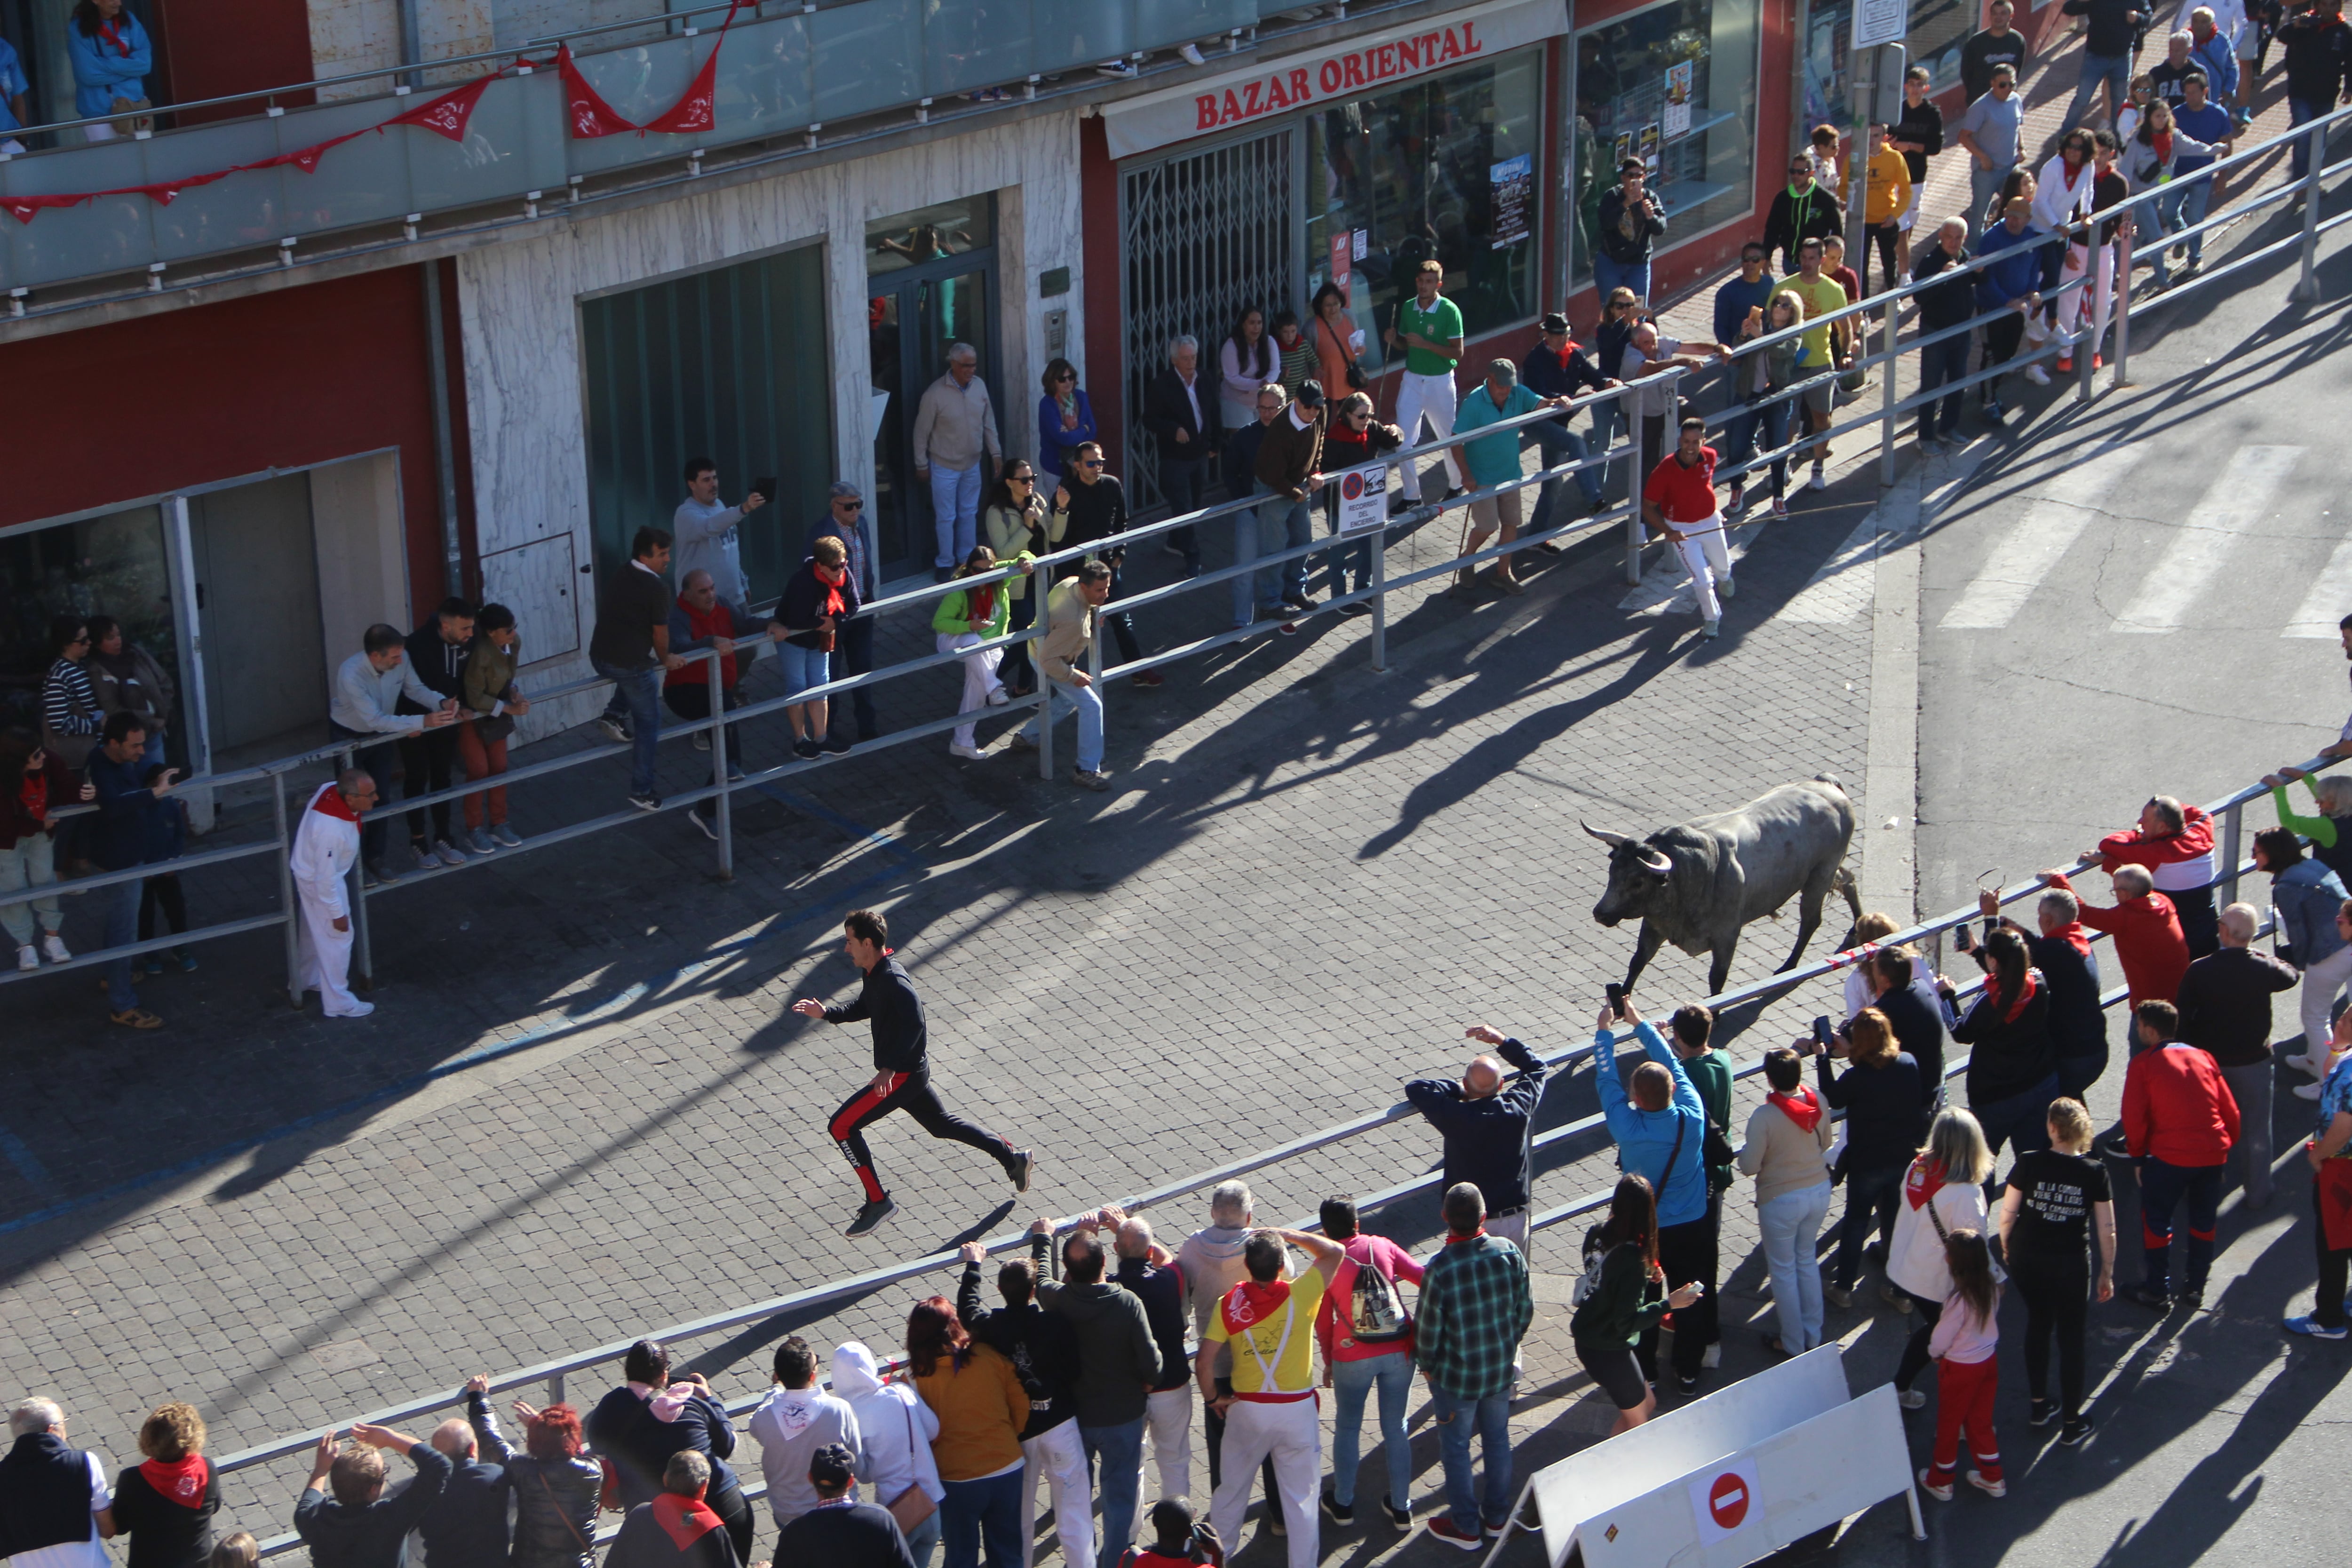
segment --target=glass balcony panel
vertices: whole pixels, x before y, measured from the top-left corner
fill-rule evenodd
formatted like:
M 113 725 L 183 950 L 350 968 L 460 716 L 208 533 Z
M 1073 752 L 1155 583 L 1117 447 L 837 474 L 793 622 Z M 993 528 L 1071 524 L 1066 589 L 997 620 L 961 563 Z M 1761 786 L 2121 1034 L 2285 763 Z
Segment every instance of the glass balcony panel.
M 814 51 L 815 119 L 831 122 L 910 103 L 921 98 L 920 0 L 866 0 L 866 4 L 819 12 L 807 18 Z

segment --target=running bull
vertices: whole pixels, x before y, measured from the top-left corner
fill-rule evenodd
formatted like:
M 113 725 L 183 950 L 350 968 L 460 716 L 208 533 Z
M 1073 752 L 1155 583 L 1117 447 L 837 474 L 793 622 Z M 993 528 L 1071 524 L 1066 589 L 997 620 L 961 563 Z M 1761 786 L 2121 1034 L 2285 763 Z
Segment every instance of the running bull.
M 1659 829 L 1643 839 L 1580 826 L 1610 847 L 1608 885 L 1592 913 L 1606 927 L 1637 916 L 1643 923 L 1624 984 L 1628 993 L 1662 943 L 1669 942 L 1689 954 L 1712 953 L 1707 994 L 1722 992 L 1743 924 L 1779 911 L 1792 896 L 1800 900 L 1800 931 L 1782 972 L 1797 966 L 1818 927 L 1832 888 L 1841 890 L 1857 920 L 1862 912 L 1853 879 L 1843 865 L 1854 827 L 1854 809 L 1838 779 L 1822 773 L 1810 782 L 1785 784 L 1731 811 Z

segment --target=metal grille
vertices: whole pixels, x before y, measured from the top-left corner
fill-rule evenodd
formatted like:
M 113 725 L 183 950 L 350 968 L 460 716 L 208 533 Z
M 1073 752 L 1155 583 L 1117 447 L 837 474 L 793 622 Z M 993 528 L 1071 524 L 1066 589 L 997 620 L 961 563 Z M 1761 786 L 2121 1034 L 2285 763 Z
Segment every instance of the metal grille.
M 1286 305 L 1297 308 L 1299 238 L 1294 198 L 1293 130 L 1282 131 L 1124 171 L 1122 178 L 1122 251 L 1124 266 L 1127 488 L 1135 506 L 1158 504 L 1157 448 L 1141 418 L 1145 389 L 1166 363 L 1166 342 L 1187 332 L 1202 340 L 1202 374 L 1212 388 L 1217 384 L 1216 348 L 1245 306 L 1257 304 L 1270 315 Z

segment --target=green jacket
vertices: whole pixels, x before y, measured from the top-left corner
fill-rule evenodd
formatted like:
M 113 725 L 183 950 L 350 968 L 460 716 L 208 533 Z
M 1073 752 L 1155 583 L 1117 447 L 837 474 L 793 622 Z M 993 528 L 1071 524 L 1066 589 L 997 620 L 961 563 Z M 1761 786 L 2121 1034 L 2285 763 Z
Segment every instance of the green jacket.
M 971 591 L 959 590 L 942 596 L 934 614 L 932 628 L 939 635 L 958 636 L 971 632 Z M 995 590 L 992 622 L 981 635 L 987 639 L 1003 637 L 1008 628 L 1012 595 L 1006 591 L 1020 580 L 1015 579 L 993 584 Z M 1028 562 L 1032 557 L 1024 551 L 1007 565 Z
M 1728 1136 L 1728 1122 L 1732 1096 L 1732 1076 L 1727 1058 L 1719 1051 L 1710 1048 L 1684 1063 L 1704 1109 L 1707 1126 Z M 1709 1194 L 1718 1194 L 1729 1187 L 1735 1176 L 1734 1163 L 1708 1164 L 1707 1170 Z
M 2280 826 L 2305 836 L 2323 848 L 2336 848 L 2337 831 L 2336 820 L 2323 814 L 2306 817 L 2291 812 L 2284 787 L 2273 785 L 2272 791 Z M 2307 775 L 2303 781 L 2317 802 L 2316 780 Z
M 1610 1249 L 1600 1266 L 1600 1280 L 1592 1291 L 1575 1310 L 1570 1325 L 1572 1340 L 1599 1348 L 1633 1343 L 1658 1322 L 1664 1310 L 1665 1292 L 1663 1282 L 1649 1279 L 1642 1248 L 1629 1242 Z

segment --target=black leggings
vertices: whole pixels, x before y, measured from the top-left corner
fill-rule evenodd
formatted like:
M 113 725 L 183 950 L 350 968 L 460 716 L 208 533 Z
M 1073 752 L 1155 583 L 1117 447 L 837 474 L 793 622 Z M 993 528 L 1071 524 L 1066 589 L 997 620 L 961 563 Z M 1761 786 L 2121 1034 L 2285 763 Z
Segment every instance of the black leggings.
M 1706 1285 L 1705 1293 L 1688 1308 L 1675 1309 L 1673 1362 L 1677 1374 L 1684 1379 L 1696 1378 L 1706 1348 L 1719 1339 L 1717 1305 L 1717 1234 L 1720 1197 L 1710 1199 L 1708 1211 L 1701 1219 L 1659 1227 L 1658 1256 L 1669 1291 L 1693 1280 Z M 1642 1333 L 1635 1352 L 1645 1379 L 1654 1382 L 1657 1375 L 1657 1351 L 1660 1330 L 1655 1324 Z
M 930 1089 L 927 1071 L 910 1075 L 898 1075 L 879 1091 L 869 1082 L 845 1100 L 831 1119 L 828 1131 L 857 1173 L 869 1201 L 879 1201 L 886 1195 L 874 1171 L 863 1129 L 895 1110 L 904 1110 L 933 1138 L 960 1142 L 991 1155 L 1011 1173 L 1015 1153 L 1010 1142 L 958 1118 L 947 1110 Z
M 1929 1342 L 1944 1305 L 1897 1287 L 1914 1304 L 1918 1323 L 1903 1351 L 1894 1382 L 1898 1391 L 1907 1391 L 1915 1378 L 1930 1364 Z
M 2047 1396 L 2051 1334 L 2056 1332 L 2063 1413 L 2071 1420 L 2080 1412 L 2084 1379 L 2084 1334 L 2091 1283 L 2086 1260 L 2079 1256 L 2061 1261 L 2042 1261 L 2027 1253 L 2011 1259 L 2011 1278 L 2027 1305 L 2025 1355 L 2030 1395 L 2038 1401 Z
M 152 940 L 155 933 L 156 919 L 159 910 L 171 932 L 176 935 L 186 931 L 187 922 L 184 893 L 176 874 L 163 873 L 143 879 L 138 922 L 138 939 L 142 942 Z
M 1865 253 L 1862 259 L 1864 272 L 1864 286 L 1865 296 L 1871 292 L 1868 277 L 1870 258 L 1867 250 L 1874 244 L 1880 266 L 1883 289 L 1892 289 L 1907 280 L 1902 270 L 1903 233 L 1895 221 L 1881 225 L 1866 225 L 1865 229 Z

